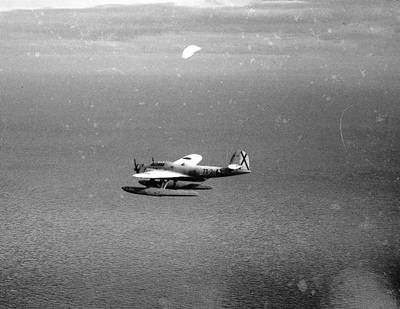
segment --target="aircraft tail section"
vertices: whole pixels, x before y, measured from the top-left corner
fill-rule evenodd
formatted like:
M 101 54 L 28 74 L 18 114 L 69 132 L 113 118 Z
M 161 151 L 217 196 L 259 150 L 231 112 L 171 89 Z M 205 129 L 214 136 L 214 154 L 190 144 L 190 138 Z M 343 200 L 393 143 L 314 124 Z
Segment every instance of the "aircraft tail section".
M 244 151 L 242 150 L 238 150 L 232 155 L 228 168 L 235 170 L 239 169 L 242 170 L 246 171 L 250 171 L 250 167 L 249 158 L 248 154 Z

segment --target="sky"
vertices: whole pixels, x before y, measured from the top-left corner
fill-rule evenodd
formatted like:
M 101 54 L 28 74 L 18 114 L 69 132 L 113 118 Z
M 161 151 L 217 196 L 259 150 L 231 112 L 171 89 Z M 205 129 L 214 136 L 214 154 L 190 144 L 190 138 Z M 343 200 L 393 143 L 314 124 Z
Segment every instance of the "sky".
M 141 53 L 175 53 L 186 45 L 195 44 L 204 48 L 202 53 L 227 54 L 272 55 L 297 55 L 302 52 L 314 54 L 317 50 L 322 53 L 331 53 L 335 58 L 340 53 L 375 55 L 385 55 L 386 59 L 397 54 L 398 47 L 399 18 L 400 9 L 388 2 L 372 1 L 366 6 L 364 0 L 356 0 L 349 4 L 335 0 L 319 2 L 315 1 L 283 0 L 87 0 L 0 0 L 0 6 L 9 10 L 18 7 L 27 9 L 48 7 L 50 3 L 54 7 L 86 7 L 109 4 L 116 1 L 122 4 L 137 4 L 174 1 L 175 4 L 196 5 L 234 5 L 238 8 L 197 10 L 188 10 L 184 7 L 162 6 L 146 6 L 114 9 L 112 14 L 103 9 L 93 10 L 89 13 L 77 10 L 60 13 L 53 11 L 35 13 L 28 10 L 10 13 L 4 12 L 0 21 L 0 54 L 12 56 L 19 55 L 57 55 L 104 52 L 130 55 Z M 238 7 L 247 4 L 262 4 L 249 7 Z M 293 2 L 297 4 L 284 5 Z
M 248 5 L 257 1 L 253 0 L 71 0 L 67 1 L 63 0 L 2 0 L 0 3 L 0 10 L 5 11 L 17 9 L 30 9 L 53 8 L 84 8 L 102 5 L 117 4 L 127 5 L 161 3 L 172 3 L 179 5 L 203 7 L 224 6 L 239 6 Z

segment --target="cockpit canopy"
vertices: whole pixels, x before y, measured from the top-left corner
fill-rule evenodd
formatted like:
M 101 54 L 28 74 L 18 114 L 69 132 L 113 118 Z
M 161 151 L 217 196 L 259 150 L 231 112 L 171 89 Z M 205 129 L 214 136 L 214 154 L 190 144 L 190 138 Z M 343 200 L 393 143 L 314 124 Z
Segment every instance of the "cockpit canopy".
M 160 167 L 165 165 L 165 162 L 159 161 L 155 162 L 152 162 L 150 165 L 150 166 L 155 167 Z

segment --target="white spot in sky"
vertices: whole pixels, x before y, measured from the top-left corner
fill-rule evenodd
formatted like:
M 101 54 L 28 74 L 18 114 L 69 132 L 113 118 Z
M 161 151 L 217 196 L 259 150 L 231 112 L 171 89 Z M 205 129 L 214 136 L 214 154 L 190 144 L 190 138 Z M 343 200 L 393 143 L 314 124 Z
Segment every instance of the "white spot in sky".
M 201 50 L 202 48 L 196 45 L 188 45 L 183 51 L 181 56 L 183 59 L 187 59 L 191 58 L 194 54 Z
M 366 70 L 360 70 L 361 75 L 364 79 L 366 76 Z

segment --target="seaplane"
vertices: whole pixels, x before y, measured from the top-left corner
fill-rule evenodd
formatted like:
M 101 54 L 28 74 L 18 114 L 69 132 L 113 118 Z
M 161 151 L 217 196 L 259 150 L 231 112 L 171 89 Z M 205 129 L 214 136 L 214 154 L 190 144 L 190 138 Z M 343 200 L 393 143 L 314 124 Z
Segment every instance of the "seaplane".
M 212 187 L 201 183 L 210 178 L 215 178 L 241 175 L 251 173 L 248 153 L 242 150 L 238 150 L 232 156 L 227 167 L 197 165 L 202 161 L 202 156 L 198 154 L 189 154 L 175 161 L 156 161 L 152 157 L 152 162 L 147 164 L 139 163 L 134 158 L 134 172 L 133 177 L 138 178 L 138 183 L 143 186 L 128 186 L 122 187 L 122 190 L 130 193 L 153 196 L 198 196 L 197 190 L 205 190 L 212 189 Z

